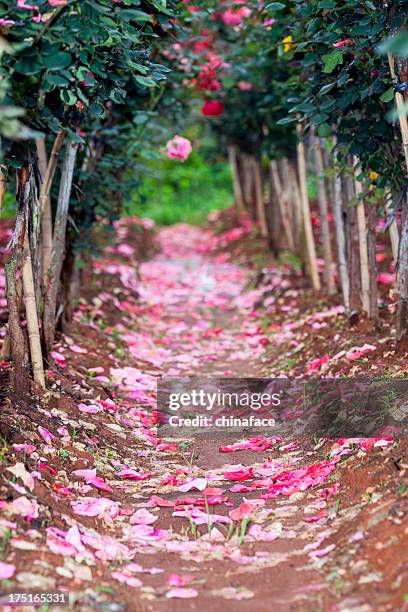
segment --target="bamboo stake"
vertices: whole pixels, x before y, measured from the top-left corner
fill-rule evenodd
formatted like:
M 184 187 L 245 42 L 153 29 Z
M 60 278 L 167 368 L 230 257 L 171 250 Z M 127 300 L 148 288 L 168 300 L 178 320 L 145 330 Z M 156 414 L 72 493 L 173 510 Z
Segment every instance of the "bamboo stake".
M 369 315 L 372 320 L 376 322 L 378 321 L 378 299 L 377 276 L 376 245 L 376 230 L 377 212 L 374 205 L 369 205 L 367 215 L 367 249 L 368 253 L 369 275 L 370 288 L 369 301 Z
M 48 273 L 48 280 L 44 308 L 44 317 L 43 330 L 46 350 L 47 354 L 51 351 L 54 342 L 55 334 L 56 309 L 58 292 L 60 285 L 60 278 L 65 250 L 66 228 L 73 176 L 78 148 L 78 143 L 69 139 L 66 145 L 65 157 L 62 168 L 57 210 L 56 212 L 51 263 Z
M 314 290 L 319 291 L 321 287 L 318 271 L 316 257 L 316 251 L 314 238 L 312 228 L 310 211 L 310 207 L 307 188 L 307 175 L 304 144 L 302 138 L 302 125 L 298 122 L 297 127 L 298 141 L 297 148 L 298 166 L 303 218 L 309 266 L 309 270 Z
M 47 165 L 45 145 L 43 138 L 41 141 L 41 145 L 37 139 L 37 148 L 39 156 L 39 165 L 43 180 L 39 197 L 42 240 L 42 274 L 43 290 L 45 295 L 48 279 L 48 275 L 51 262 L 51 258 L 53 242 L 52 229 L 52 220 L 50 191 L 56 168 L 59 155 L 65 136 L 65 131 L 61 131 L 56 135 L 48 164 Z
M 245 205 L 252 217 L 253 213 L 253 174 L 251 170 L 250 158 L 247 154 L 243 153 L 241 157 L 242 161 L 242 167 L 243 187 L 242 191 Z
M 335 166 L 334 183 L 333 214 L 335 223 L 337 247 L 339 276 L 340 278 L 343 296 L 343 299 L 346 311 L 350 311 L 350 282 L 347 263 L 346 252 L 346 241 L 342 213 L 342 188 L 340 171 L 339 170 L 337 162 Z M 336 147 L 336 138 L 333 136 L 334 148 Z
M 287 192 L 283 187 L 280 176 L 277 161 L 273 159 L 270 163 L 271 172 L 275 187 L 283 225 L 287 240 L 289 249 L 293 251 L 294 249 L 294 239 L 292 229 L 290 216 L 288 208 L 288 196 Z
M 404 213 L 402 221 L 401 236 L 399 243 L 397 262 L 397 275 L 399 296 L 399 300 L 397 314 L 397 342 L 408 336 L 408 213 Z M 405 99 L 403 94 L 395 91 L 395 99 L 397 107 L 402 140 L 402 143 L 406 166 L 406 170 L 408 173 L 408 122 L 405 110 Z M 407 82 L 408 64 L 405 59 L 399 59 L 399 76 L 402 82 Z M 392 55 L 388 54 L 389 63 L 391 76 L 396 83 L 397 77 L 395 69 L 395 61 Z
M 327 144 L 323 144 L 321 148 L 323 157 L 323 165 L 324 169 L 327 173 L 326 182 L 326 187 L 330 202 L 332 203 L 334 198 L 334 181 L 330 180 L 330 173 L 329 173 L 331 166 L 330 159 L 330 155 L 327 146 Z M 322 144 L 322 138 L 321 141 Z
M 27 232 L 24 241 L 24 258 L 23 271 L 23 288 L 25 300 L 26 315 L 31 359 L 34 381 L 38 383 L 45 389 L 45 380 L 41 345 L 35 291 L 30 248 Z
M 350 284 L 350 303 L 351 315 L 361 312 L 362 308 L 361 281 L 360 260 L 360 245 L 357 220 L 357 211 L 356 206 L 348 205 L 354 201 L 356 196 L 354 178 L 350 172 L 345 172 L 342 178 L 343 189 L 344 193 L 343 202 L 343 210 L 345 213 L 346 250 Z M 350 168 L 353 169 L 353 161 L 350 157 Z
M 47 272 L 50 265 L 52 245 L 52 224 L 51 201 L 48 192 L 48 195 L 43 194 L 41 188 L 40 199 L 41 221 L 41 254 L 42 276 L 43 287 L 46 287 L 47 277 Z M 36 139 L 37 152 L 39 163 L 39 169 L 44 186 L 44 181 L 47 169 L 47 159 L 46 152 L 45 141 L 42 137 L 41 139 Z
M 364 190 L 361 181 L 356 178 L 360 172 L 359 160 L 355 155 L 353 159 L 354 175 L 355 189 L 358 202 L 356 209 L 357 213 L 357 222 L 359 238 L 360 267 L 361 281 L 361 293 L 363 310 L 369 315 L 370 313 L 370 283 L 367 238 L 367 231 L 364 202 L 361 198 Z
M 286 201 L 288 218 L 292 245 L 290 248 L 295 252 L 296 250 L 296 212 L 293 191 L 293 187 L 291 183 L 288 168 L 289 170 L 289 162 L 287 158 L 282 158 L 278 163 L 278 169 L 282 180 L 283 194 Z
M 389 232 L 392 251 L 395 265 L 397 264 L 398 257 L 399 241 L 399 235 L 398 226 L 395 218 L 393 218 L 389 226 Z M 391 189 L 387 188 L 385 191 L 385 210 L 387 215 L 391 213 L 392 208 L 393 200 Z
M 268 235 L 268 230 L 265 212 L 264 195 L 262 176 L 260 162 L 256 157 L 252 157 L 252 166 L 254 179 L 254 183 L 256 212 L 257 219 L 260 229 L 261 236 L 266 238 Z
M 288 162 L 287 171 L 292 191 L 293 200 L 295 215 L 295 229 L 294 234 L 297 251 L 300 251 L 301 238 L 302 230 L 302 207 L 301 196 L 297 176 L 296 171 L 292 163 Z
M 269 215 L 269 245 L 275 257 L 278 257 L 281 243 L 282 227 L 282 220 L 280 210 L 278 203 L 278 195 L 277 195 L 270 161 L 268 177 L 269 181 L 269 209 L 268 207 Z
M 313 141 L 315 156 L 315 162 L 318 185 L 318 199 L 320 215 L 323 249 L 325 264 L 325 274 L 324 272 L 326 288 L 329 295 L 333 295 L 335 292 L 335 288 L 333 278 L 333 262 L 330 237 L 330 230 L 328 220 L 328 203 L 326 193 L 323 160 L 320 139 L 313 135 Z
M 228 153 L 229 161 L 231 169 L 233 186 L 234 198 L 236 207 L 239 213 L 244 210 L 244 200 L 243 196 L 241 183 L 238 170 L 237 157 L 237 151 L 235 146 L 231 145 L 228 148 Z
M 55 172 L 59 154 L 62 146 L 65 135 L 65 131 L 61 131 L 56 136 L 50 156 L 50 159 L 46 169 L 45 175 L 44 175 L 39 197 L 40 203 L 40 212 L 42 212 L 46 204 L 46 200 L 49 198 L 50 190 L 52 182 Z

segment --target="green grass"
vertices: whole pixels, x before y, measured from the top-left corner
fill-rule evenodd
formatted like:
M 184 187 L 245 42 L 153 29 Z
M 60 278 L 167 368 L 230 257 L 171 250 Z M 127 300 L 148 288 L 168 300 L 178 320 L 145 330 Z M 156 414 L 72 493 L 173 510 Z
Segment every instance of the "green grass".
M 5 194 L 5 195 L 1 211 L 0 218 L 1 220 L 6 219 L 11 219 L 15 217 L 16 207 L 15 196 L 9 192 Z
M 213 162 L 207 161 L 199 151 L 194 151 L 187 161 L 171 160 L 164 158 L 152 161 L 145 172 L 141 185 L 130 202 L 126 205 L 126 213 L 152 218 L 155 222 L 161 225 L 169 225 L 181 222 L 196 224 L 204 223 L 209 213 L 215 209 L 222 209 L 231 205 L 233 200 L 230 170 L 227 162 L 220 160 Z

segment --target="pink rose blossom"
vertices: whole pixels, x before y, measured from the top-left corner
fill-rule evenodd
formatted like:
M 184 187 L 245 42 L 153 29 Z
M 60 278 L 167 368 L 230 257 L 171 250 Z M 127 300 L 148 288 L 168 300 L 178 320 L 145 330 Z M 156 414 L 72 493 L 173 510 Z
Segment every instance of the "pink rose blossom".
M 243 7 L 235 11 L 230 7 L 221 14 L 221 19 L 225 25 L 233 27 L 241 25 L 243 21 L 243 19 L 248 17 L 251 15 L 251 11 L 248 7 Z
M 181 161 L 185 161 L 188 158 L 192 151 L 192 147 L 191 142 L 187 139 L 176 134 L 172 139 L 167 142 L 166 147 L 166 156 L 170 159 L 180 159 Z

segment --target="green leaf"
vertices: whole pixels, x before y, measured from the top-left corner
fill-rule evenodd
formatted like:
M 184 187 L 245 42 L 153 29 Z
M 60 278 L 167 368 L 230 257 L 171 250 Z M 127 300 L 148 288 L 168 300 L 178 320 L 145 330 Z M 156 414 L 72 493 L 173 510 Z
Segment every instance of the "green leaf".
M 27 76 L 36 74 L 40 72 L 42 68 L 41 64 L 31 58 L 27 57 L 17 61 L 14 67 L 16 71 L 21 74 L 27 75 Z
M 270 11 L 282 10 L 286 8 L 286 5 L 282 3 L 278 2 L 270 2 L 272 3 L 268 3 L 265 7 L 265 10 L 272 10 Z
M 43 59 L 44 65 L 48 70 L 59 70 L 67 67 L 71 64 L 72 60 L 71 54 L 65 51 L 61 51 L 53 55 L 48 56 Z
M 65 90 L 60 90 L 60 97 L 62 101 L 66 104 L 70 106 L 74 105 L 77 101 L 77 97 L 76 96 L 72 91 L 63 89 Z
M 387 103 L 394 99 L 394 89 L 395 88 L 391 87 L 380 96 L 380 100 L 385 103 Z
M 88 78 L 89 68 L 88 68 L 84 66 L 79 66 L 76 71 L 76 73 L 75 73 L 78 80 L 81 80 L 86 81 Z
M 147 113 L 139 112 L 133 117 L 133 123 L 135 123 L 137 125 L 141 125 L 147 122 L 149 118 L 149 116 Z
M 282 119 L 281 119 L 276 122 L 276 125 L 285 125 L 296 122 L 296 119 L 294 118 L 286 117 Z
M 153 87 L 157 86 L 157 83 L 152 79 L 148 77 L 138 75 L 134 77 L 136 82 L 141 85 L 145 87 Z
M 126 21 L 134 20 L 139 23 L 148 22 L 153 22 L 153 17 L 150 15 L 139 10 L 123 9 L 119 11 L 121 19 L 122 17 Z
M 326 121 L 329 117 L 327 114 L 323 113 L 318 113 L 314 115 L 313 115 L 312 119 L 313 123 L 317 126 L 321 124 L 326 122 Z
M 109 98 L 113 101 L 118 104 L 123 104 L 125 101 L 126 96 L 126 92 L 122 89 L 118 88 L 114 88 L 110 91 L 109 96 Z
M 48 74 L 45 80 L 53 85 L 60 87 L 66 87 L 69 85 L 69 81 L 64 77 L 58 74 Z
M 88 109 L 89 113 L 94 116 L 101 116 L 104 114 L 105 110 L 103 105 L 97 102 L 93 102 L 89 105 Z
M 324 63 L 323 72 L 326 73 L 332 73 L 337 66 L 343 64 L 343 54 L 338 50 L 336 50 L 322 56 L 322 59 Z
M 329 92 L 330 91 L 335 87 L 336 83 L 337 82 L 333 82 L 326 85 L 325 85 L 319 90 L 318 95 L 322 95 Z
M 175 16 L 175 13 L 167 8 L 167 4 L 166 0 L 151 0 L 151 4 L 158 10 L 165 15 L 170 16 Z
M 325 138 L 331 135 L 332 131 L 331 125 L 325 122 L 318 126 L 318 133 L 320 137 Z
M 316 106 L 313 104 L 307 102 L 303 102 L 303 103 L 297 105 L 292 108 L 291 108 L 289 112 L 298 112 L 307 113 L 315 110 Z

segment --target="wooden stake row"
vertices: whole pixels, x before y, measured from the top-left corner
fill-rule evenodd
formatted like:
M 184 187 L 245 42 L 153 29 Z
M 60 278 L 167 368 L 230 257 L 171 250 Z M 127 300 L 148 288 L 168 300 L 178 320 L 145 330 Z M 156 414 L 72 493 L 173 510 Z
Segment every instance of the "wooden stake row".
M 337 291 L 334 280 L 333 257 L 329 221 L 329 193 L 331 198 L 336 236 L 338 273 L 346 311 L 350 316 L 361 309 L 374 321 L 378 319 L 377 296 L 376 225 L 376 208 L 364 201 L 365 186 L 361 180 L 360 162 L 356 157 L 351 160 L 349 171 L 345 173 L 339 166 L 336 149 L 337 143 L 333 137 L 334 179 L 329 185 L 326 170 L 329 166 L 327 150 L 318 137 L 311 133 L 309 153 L 313 153 L 320 217 L 320 229 L 325 266 L 323 275 L 325 292 L 331 296 Z M 275 255 L 280 252 L 280 234 L 282 227 L 288 248 L 302 258 L 302 246 L 306 249 L 307 266 L 314 291 L 321 291 L 321 285 L 317 262 L 315 238 L 313 232 L 307 182 L 307 164 L 303 130 L 299 122 L 297 129 L 298 134 L 297 155 L 297 171 L 288 159 L 272 160 L 269 164 L 269 205 L 263 192 L 261 164 L 255 157 L 245 156 L 247 167 L 239 169 L 242 164 L 242 157 L 235 149 L 229 153 L 233 178 L 234 192 L 238 210 L 242 210 L 240 203 L 248 210 L 248 199 L 251 193 L 255 199 L 252 209 L 252 214 L 259 224 L 261 236 L 266 236 Z M 397 259 L 399 240 L 397 224 L 394 219 L 390 225 L 390 238 L 394 259 Z M 392 207 L 392 194 L 386 191 L 386 211 Z M 248 177 L 248 166 L 252 184 L 242 184 L 242 176 Z M 305 237 L 302 245 L 301 235 Z

